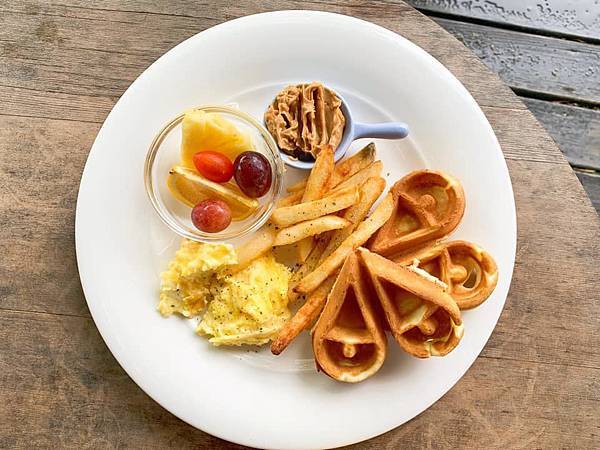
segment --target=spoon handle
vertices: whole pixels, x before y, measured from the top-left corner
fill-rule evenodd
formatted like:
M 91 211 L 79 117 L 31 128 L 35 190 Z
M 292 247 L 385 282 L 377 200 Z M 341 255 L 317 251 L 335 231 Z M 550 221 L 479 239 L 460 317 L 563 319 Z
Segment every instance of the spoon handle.
M 408 127 L 405 123 L 397 122 L 388 122 L 386 123 L 376 123 L 372 124 L 362 123 L 354 123 L 354 139 L 365 138 L 399 139 L 405 138 L 409 133 Z

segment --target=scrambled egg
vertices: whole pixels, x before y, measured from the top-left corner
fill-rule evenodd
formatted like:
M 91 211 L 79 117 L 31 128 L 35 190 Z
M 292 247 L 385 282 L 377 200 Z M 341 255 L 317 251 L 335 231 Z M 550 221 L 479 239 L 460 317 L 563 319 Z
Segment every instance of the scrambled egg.
M 178 313 L 186 317 L 197 316 L 204 308 L 211 297 L 210 288 L 217 280 L 218 270 L 229 265 L 237 263 L 237 258 L 233 246 L 226 244 L 206 244 L 185 239 L 182 243 L 174 258 L 169 264 L 167 271 L 161 273 L 161 283 L 158 309 L 161 314 L 166 317 L 174 313 Z
M 233 275 L 223 277 L 219 286 L 215 286 L 214 298 L 208 307 L 207 311 L 197 329 L 198 334 L 213 336 L 208 340 L 215 345 L 233 345 L 248 344 L 261 345 L 266 343 L 274 337 L 282 326 L 290 317 L 290 312 L 287 306 L 287 293 L 290 271 L 283 265 L 277 262 L 273 255 L 270 253 L 255 260 L 245 269 Z
M 160 298 L 158 309 L 161 314 L 166 317 L 174 313 L 187 317 L 194 317 L 199 315 L 207 308 L 197 328 L 197 334 L 209 336 L 209 341 L 215 345 L 262 345 L 272 339 L 290 316 L 287 304 L 287 294 L 290 272 L 285 266 L 277 262 L 272 253 L 268 253 L 252 262 L 248 267 L 234 274 L 229 273 L 229 266 L 237 262 L 235 251 L 231 245 L 221 244 L 208 244 L 185 240 L 166 270 L 161 276 Z

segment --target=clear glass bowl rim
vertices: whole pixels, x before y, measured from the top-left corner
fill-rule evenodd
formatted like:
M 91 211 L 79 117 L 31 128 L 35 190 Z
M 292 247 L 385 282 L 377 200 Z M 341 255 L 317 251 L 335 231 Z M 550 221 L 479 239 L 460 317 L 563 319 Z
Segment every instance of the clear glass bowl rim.
M 152 171 L 157 155 L 164 140 L 174 128 L 178 126 L 184 118 L 185 112 L 181 113 L 163 126 L 153 139 L 146 155 L 144 167 L 144 184 L 147 195 L 155 211 L 166 225 L 173 231 L 183 237 L 193 240 L 203 242 L 225 241 L 245 236 L 258 230 L 269 218 L 283 189 L 283 178 L 285 170 L 278 148 L 273 138 L 260 122 L 250 115 L 233 107 L 209 104 L 187 109 L 186 111 L 195 110 L 228 114 L 235 116 L 242 121 L 255 128 L 261 135 L 271 156 L 271 162 L 275 164 L 272 191 L 273 198 L 261 215 L 247 227 L 240 230 L 227 232 L 227 229 L 218 233 L 208 233 L 183 227 L 175 220 L 170 212 L 158 198 L 152 176 Z

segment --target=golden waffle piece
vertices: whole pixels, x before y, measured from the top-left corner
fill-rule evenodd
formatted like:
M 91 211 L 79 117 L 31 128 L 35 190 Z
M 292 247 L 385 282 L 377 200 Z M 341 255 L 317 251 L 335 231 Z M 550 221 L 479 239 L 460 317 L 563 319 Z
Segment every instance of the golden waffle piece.
M 312 339 L 317 368 L 336 380 L 353 383 L 364 380 L 377 372 L 385 360 L 387 349 L 386 337 L 380 317 L 376 312 L 366 274 L 362 270 L 354 251 L 346 259 L 336 280 L 323 311 L 314 328 Z
M 458 181 L 450 176 L 441 172 L 426 170 L 417 170 L 400 179 L 391 189 L 395 204 L 391 218 L 378 231 L 371 239 L 369 243 L 370 250 L 385 256 L 395 254 L 417 246 L 446 236 L 456 228 L 463 216 L 465 208 L 465 196 L 462 187 Z
M 463 336 L 463 329 L 460 311 L 456 303 L 450 295 L 444 291 L 443 284 L 429 275 L 424 275 L 413 269 L 394 262 L 360 247 L 358 254 L 369 276 L 384 313 L 388 326 L 399 345 L 408 353 L 420 358 L 426 358 L 432 356 L 444 356 L 454 349 Z
M 444 282 L 448 286 L 447 291 L 453 298 L 461 310 L 474 308 L 484 302 L 492 293 L 498 283 L 498 268 L 492 256 L 477 245 L 469 242 L 457 240 L 455 241 L 441 242 L 389 258 L 403 265 L 410 265 L 418 260 L 418 267 Z

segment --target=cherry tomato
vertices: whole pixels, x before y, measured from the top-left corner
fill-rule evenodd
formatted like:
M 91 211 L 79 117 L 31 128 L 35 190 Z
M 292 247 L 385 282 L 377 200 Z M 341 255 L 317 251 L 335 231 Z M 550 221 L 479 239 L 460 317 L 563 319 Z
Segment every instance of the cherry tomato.
M 229 181 L 232 177 L 234 172 L 232 162 L 228 157 L 221 153 L 213 151 L 201 151 L 193 155 L 193 162 L 198 172 L 211 181 L 222 183 Z
M 215 233 L 223 230 L 228 227 L 231 222 L 231 211 L 229 207 L 224 201 L 216 199 L 207 199 L 199 203 L 192 209 L 191 216 L 192 221 L 195 227 L 204 232 Z
M 263 196 L 269 191 L 272 181 L 272 174 L 271 165 L 264 155 L 260 153 L 252 151 L 247 151 L 238 155 L 234 163 L 234 176 L 237 183 L 241 190 L 248 196 L 252 198 L 258 198 Z

